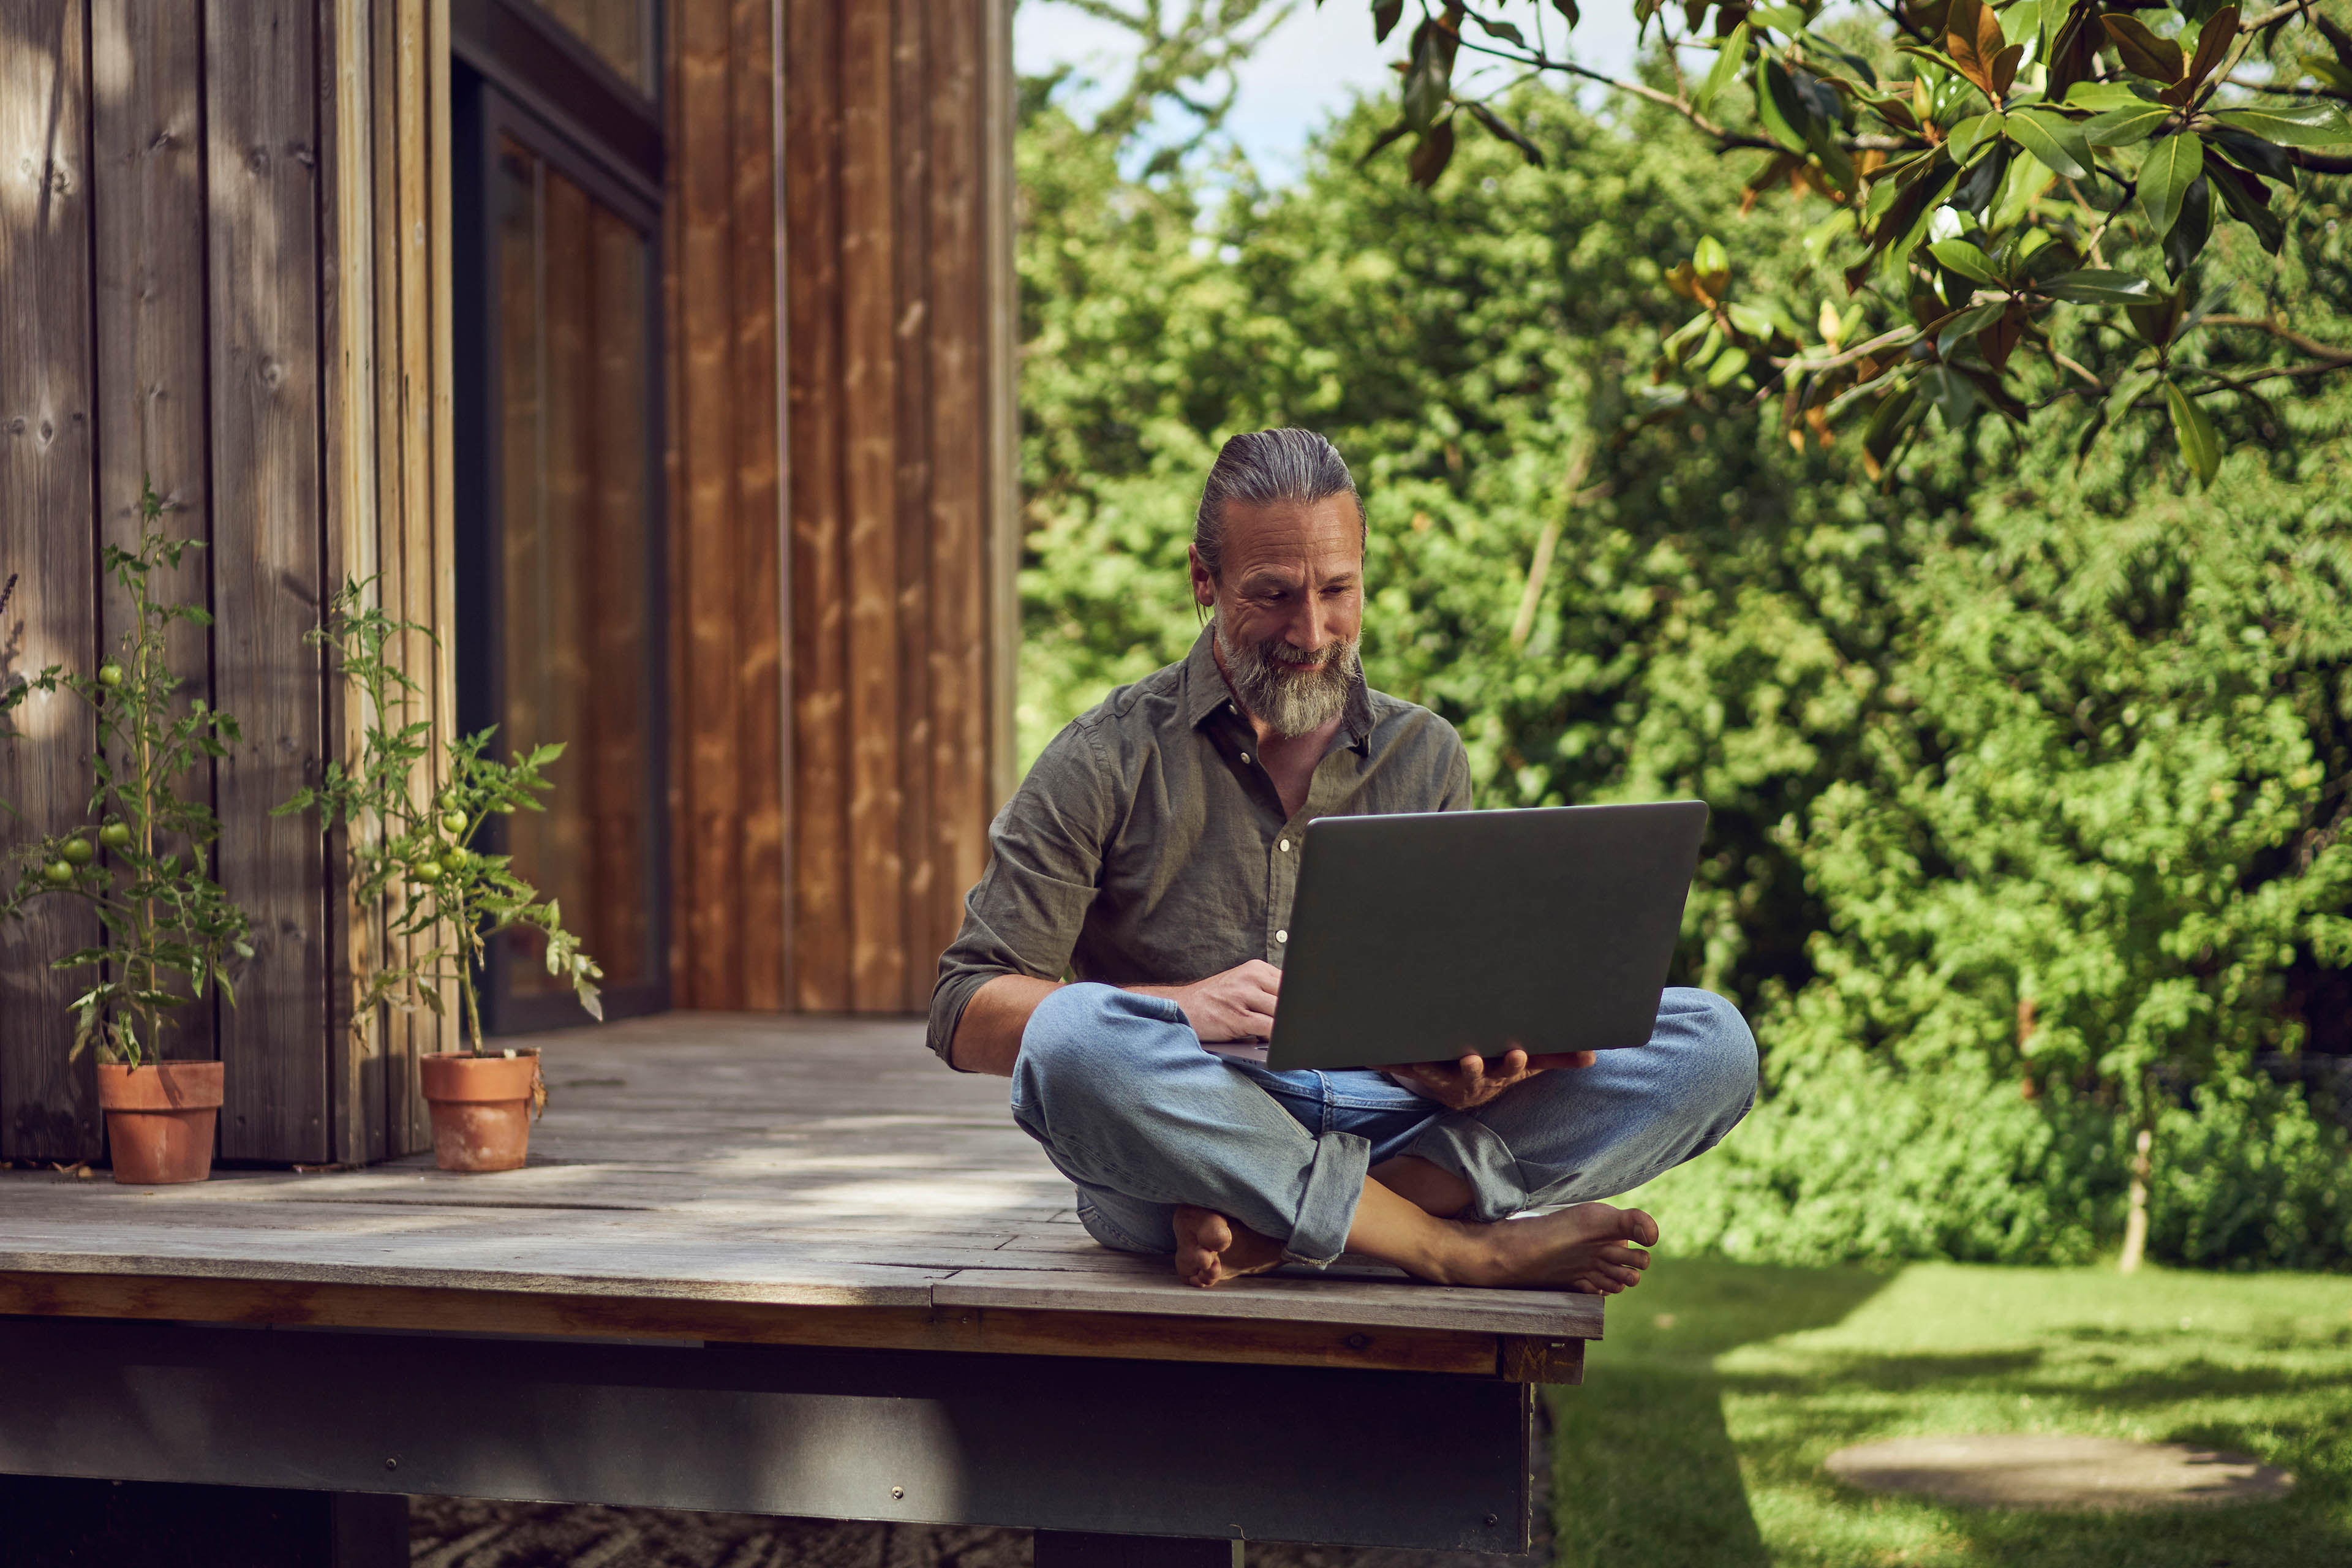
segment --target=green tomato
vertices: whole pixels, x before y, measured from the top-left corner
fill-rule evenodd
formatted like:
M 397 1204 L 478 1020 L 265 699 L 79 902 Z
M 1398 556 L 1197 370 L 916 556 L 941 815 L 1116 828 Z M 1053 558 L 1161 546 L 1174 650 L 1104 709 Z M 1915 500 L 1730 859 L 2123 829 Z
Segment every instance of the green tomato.
M 415 865 L 410 870 L 410 880 L 418 885 L 426 885 L 437 880 L 442 873 L 438 863 L 429 860 L 423 860 Z
M 453 811 L 445 812 L 440 818 L 440 824 L 445 831 L 453 835 L 462 832 L 466 826 L 466 818 L 462 812 Z
M 441 857 L 441 864 L 444 868 L 452 873 L 462 870 L 467 865 L 468 858 L 464 850 L 457 848 L 451 848 Z
M 43 875 L 46 880 L 55 886 L 63 886 L 70 883 L 74 877 L 74 867 L 63 860 L 49 862 L 43 869 Z
M 110 689 L 121 687 L 125 678 L 123 668 L 117 663 L 110 661 L 101 665 L 97 673 L 97 679 L 100 684 Z
M 119 850 L 128 847 L 131 841 L 131 834 L 128 825 L 119 822 L 111 822 L 103 826 L 99 832 L 99 841 L 108 848 Z
M 71 866 L 79 868 L 89 865 L 95 858 L 95 850 L 88 841 L 79 837 L 69 837 L 63 842 L 59 850 L 61 858 Z

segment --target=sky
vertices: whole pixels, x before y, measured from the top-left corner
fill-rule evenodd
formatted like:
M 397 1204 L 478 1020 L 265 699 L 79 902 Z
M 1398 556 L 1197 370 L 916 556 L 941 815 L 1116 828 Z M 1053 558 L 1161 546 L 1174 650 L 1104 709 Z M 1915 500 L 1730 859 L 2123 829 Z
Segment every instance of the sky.
M 1282 182 L 1299 172 L 1308 135 L 1362 92 L 1392 95 L 1396 79 L 1386 62 L 1404 58 L 1412 29 L 1410 18 L 1381 46 L 1374 45 L 1368 0 L 1297 0 L 1293 11 L 1240 72 L 1239 93 L 1225 127 L 1268 182 Z M 1097 85 L 1066 99 L 1083 112 L 1088 101 L 1114 95 L 1126 78 L 1133 37 L 1115 25 L 1096 20 L 1055 0 L 1020 0 L 1014 20 L 1015 68 L 1032 76 L 1068 64 Z M 1635 53 L 1635 28 L 1628 0 L 1595 0 L 1573 35 L 1571 57 L 1589 67 L 1622 74 Z M 1523 2 L 1498 7 L 1498 14 L 1528 28 L 1533 6 Z M 1129 9 L 1158 3 L 1174 11 L 1184 0 L 1117 0 Z M 1557 48 L 1559 15 L 1546 7 L 1546 31 Z M 1456 79 L 1466 78 L 1471 55 L 1464 54 Z

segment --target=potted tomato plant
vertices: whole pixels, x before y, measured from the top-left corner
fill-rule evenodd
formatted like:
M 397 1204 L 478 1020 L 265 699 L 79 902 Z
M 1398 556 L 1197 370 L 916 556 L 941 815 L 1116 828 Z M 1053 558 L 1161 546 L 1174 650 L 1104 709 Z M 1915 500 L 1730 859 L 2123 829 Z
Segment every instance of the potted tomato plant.
M 278 815 L 313 810 L 324 833 L 344 827 L 352 904 L 362 916 L 382 905 L 387 935 L 414 941 L 406 964 L 379 963 L 355 975 L 353 1028 L 364 1029 L 383 1007 L 445 1013 L 444 988 L 454 987 L 458 998 L 459 1050 L 425 1055 L 419 1064 L 440 1169 L 476 1172 L 514 1169 L 525 1163 L 530 1122 L 544 1106 L 546 1092 L 536 1049 L 488 1047 L 483 1035 L 477 977 L 489 939 L 519 926 L 541 934 L 548 971 L 569 981 L 585 1012 L 601 1022 L 600 969 L 562 923 L 560 908 L 516 875 L 509 857 L 481 852 L 477 842 L 493 816 L 544 809 L 538 797 L 553 787 L 543 771 L 562 754 L 562 744 L 541 745 L 502 763 L 488 753 L 492 731 L 452 738 L 440 752 L 442 784 L 432 788 L 425 770 L 435 760 L 430 721 L 409 714 L 421 688 L 390 656 L 394 640 L 412 632 L 436 641 L 431 628 L 394 618 L 368 601 L 373 580 L 347 580 L 311 640 L 331 650 L 339 675 L 351 682 L 365 714 L 359 754 L 329 766 L 322 781 L 274 809 Z
M 247 916 L 210 876 L 209 854 L 219 826 L 209 807 L 178 794 L 179 784 L 200 761 L 221 758 L 241 738 L 235 720 L 199 699 L 183 704 L 167 660 L 166 632 L 177 621 L 209 626 L 211 616 L 198 605 L 158 603 L 151 578 L 159 567 L 176 571 L 184 552 L 203 545 L 163 536 L 161 500 L 148 485 L 140 500 L 141 542 L 135 552 L 106 544 L 101 562 L 131 612 L 116 654 L 88 674 L 52 666 L 0 693 L 0 713 L 20 707 L 35 694 L 69 694 L 93 710 L 98 735 L 86 820 L 47 831 L 13 848 L 16 875 L 0 912 L 16 918 L 38 900 L 76 899 L 92 907 L 108 940 L 54 960 L 57 970 L 93 972 L 92 984 L 73 1000 L 73 1056 L 94 1047 L 114 1180 L 137 1185 L 204 1180 L 210 1171 L 225 1076 L 219 1060 L 169 1060 L 163 1048 L 175 1012 L 215 986 L 234 1004 L 226 961 L 252 957 Z

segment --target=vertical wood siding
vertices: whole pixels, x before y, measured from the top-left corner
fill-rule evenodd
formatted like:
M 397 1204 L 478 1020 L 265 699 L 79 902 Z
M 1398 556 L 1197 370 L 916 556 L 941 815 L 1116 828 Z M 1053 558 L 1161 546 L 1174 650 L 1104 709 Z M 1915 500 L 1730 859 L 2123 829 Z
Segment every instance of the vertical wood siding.
M 0 616 L 0 679 L 57 665 L 89 671 L 99 647 L 94 488 L 97 469 L 92 307 L 89 18 L 82 0 L 0 0 L 0 582 L 16 574 L 16 593 Z M 98 924 L 77 902 L 39 900 L 24 921 L 0 921 L 0 1157 L 72 1162 L 97 1154 L 100 1134 L 93 1062 L 68 1063 L 70 977 L 51 972 L 47 960 L 98 940 Z M 0 741 L 0 794 L 31 824 L 69 825 L 83 820 L 94 728 L 77 699 L 37 696 L 15 715 L 22 738 Z M 28 829 L 0 816 L 0 833 L 12 844 Z
M 380 910 L 349 916 L 336 846 L 269 809 L 349 745 L 361 721 L 303 637 L 342 577 L 379 574 L 383 602 L 411 618 L 446 626 L 450 616 L 446 0 L 0 0 L 0 517 L 7 521 L 0 572 L 23 574 L 0 631 L 15 670 L 61 661 L 86 669 L 124 628 L 125 610 L 97 581 L 97 545 L 134 542 L 141 482 L 163 497 L 168 531 L 206 542 L 161 590 L 213 607 L 216 626 L 174 632 L 173 668 L 244 725 L 247 745 L 182 787 L 215 802 L 224 823 L 216 874 L 253 917 L 257 957 L 239 977 L 239 1005 L 185 1009 L 171 1054 L 228 1063 L 220 1153 L 263 1162 L 365 1161 L 424 1145 L 413 1058 L 439 1043 L 433 1023 L 348 1018 L 350 967 L 383 948 Z M 33 921 L 0 930 L 0 1158 L 85 1159 L 100 1151 L 89 1063 L 68 1068 L 64 984 L 45 959 L 89 939 L 62 906 L 45 906 Z M 27 741 L 0 744 L 0 792 L 27 821 L 0 820 L 0 843 L 82 819 L 90 726 L 55 701 L 26 712 Z M 404 653 L 446 731 L 450 703 L 446 652 L 416 637 Z
M 793 1005 L 815 1011 L 915 1011 L 926 1006 L 937 960 L 982 863 L 986 818 L 1009 785 L 1009 703 L 999 702 L 1014 628 L 999 595 L 1000 542 L 1011 529 L 1010 315 L 1008 81 L 1009 8 L 994 0 L 789 0 L 785 61 L 785 223 L 793 742 L 793 916 L 788 960 Z

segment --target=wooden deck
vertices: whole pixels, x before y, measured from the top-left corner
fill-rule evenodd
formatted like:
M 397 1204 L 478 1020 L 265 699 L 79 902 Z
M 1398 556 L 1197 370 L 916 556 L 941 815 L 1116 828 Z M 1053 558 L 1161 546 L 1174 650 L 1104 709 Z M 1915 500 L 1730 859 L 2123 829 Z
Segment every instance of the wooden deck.
M 206 1184 L 145 1190 L 41 1171 L 0 1172 L 0 1314 L 713 1341 L 1406 1370 L 1522 1382 L 1579 1382 L 1584 1342 L 1601 1332 L 1601 1299 L 1557 1292 L 1473 1290 L 1421 1285 L 1379 1265 L 1345 1260 L 1323 1274 L 1289 1270 L 1204 1292 L 1176 1282 L 1163 1261 L 1105 1251 L 1075 1222 L 1068 1186 L 1008 1119 L 1003 1080 L 950 1074 L 924 1050 L 918 1023 L 678 1013 L 532 1038 L 545 1049 L 551 1100 L 523 1171 L 475 1176 L 442 1173 L 421 1157 L 351 1172 L 220 1171 Z

